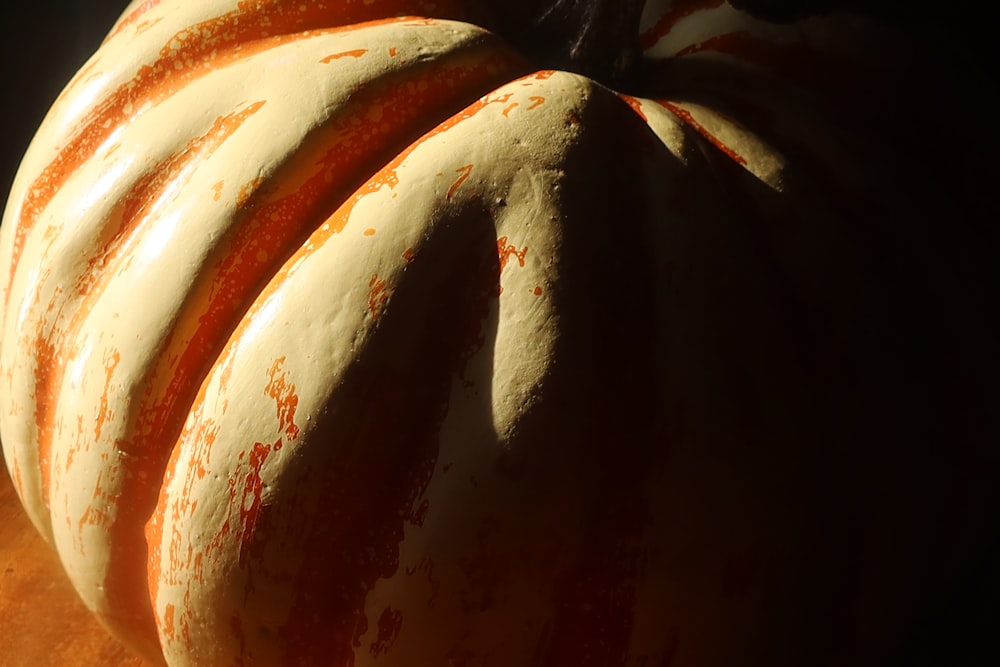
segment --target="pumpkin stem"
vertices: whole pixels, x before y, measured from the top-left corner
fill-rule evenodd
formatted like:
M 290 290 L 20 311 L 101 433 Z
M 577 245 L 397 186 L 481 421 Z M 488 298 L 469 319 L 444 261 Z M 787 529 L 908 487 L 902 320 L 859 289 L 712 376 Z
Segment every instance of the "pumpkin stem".
M 533 20 L 519 30 L 514 40 L 518 47 L 542 67 L 572 71 L 589 77 L 606 85 L 620 89 L 631 81 L 640 54 L 639 39 L 639 22 L 645 0 L 544 0 L 539 3 Z

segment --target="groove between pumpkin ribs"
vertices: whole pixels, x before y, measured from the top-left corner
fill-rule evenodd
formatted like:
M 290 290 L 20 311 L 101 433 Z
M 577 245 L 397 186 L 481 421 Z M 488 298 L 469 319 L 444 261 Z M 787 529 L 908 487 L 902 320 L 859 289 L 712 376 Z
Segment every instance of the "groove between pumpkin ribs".
M 144 592 L 145 559 L 135 557 L 146 550 L 142 527 L 152 511 L 164 466 L 197 390 L 227 337 L 283 261 L 365 178 L 356 175 L 376 173 L 385 160 L 431 128 L 426 118 L 447 117 L 511 77 L 521 65 L 517 59 L 480 40 L 438 61 L 417 63 L 402 73 L 381 78 L 377 84 L 355 96 L 349 112 L 329 120 L 307 143 L 311 157 L 328 158 L 326 163 L 293 155 L 274 177 L 249 185 L 237 214 L 241 219 L 213 261 L 218 277 L 210 284 L 202 283 L 191 292 L 155 359 L 133 395 L 142 397 L 130 410 L 134 417 L 127 436 L 114 444 L 122 456 L 121 487 L 111 494 L 99 487 L 95 492 L 95 503 L 102 494 L 131 499 L 119 505 L 116 518 L 89 508 L 80 522 L 107 526 L 111 552 L 103 584 L 104 608 L 116 611 L 101 613 L 106 623 L 121 637 L 140 635 L 155 641 L 147 597 Z M 60 337 L 63 362 L 39 379 L 39 387 L 54 398 L 67 373 L 65 362 L 73 357 L 79 331 L 107 285 L 130 259 L 128 251 L 156 220 L 139 216 L 128 221 L 99 259 L 101 274 L 88 288 L 86 303 L 72 327 Z M 337 131 L 375 106 L 382 107 L 387 123 L 398 123 L 374 146 L 355 136 L 355 150 L 347 150 Z M 177 184 L 158 175 L 160 169 L 177 174 L 192 156 L 183 150 L 165 160 L 153 173 L 133 187 L 132 199 L 157 198 L 150 183 Z M 261 107 L 251 105 L 238 114 L 217 120 L 216 140 L 223 141 Z M 54 462 L 50 460 L 51 426 L 58 409 L 54 401 L 44 400 L 50 410 L 39 443 L 47 477 Z M 212 150 L 213 131 L 192 141 L 206 151 Z M 302 178 L 303 162 L 322 169 Z M 176 334 L 184 329 L 193 332 L 185 340 Z M 151 642 L 142 652 L 153 653 L 156 645 Z M 107 382 L 110 387 L 114 368 L 109 368 Z M 321 149 L 323 140 L 335 142 Z M 45 497 L 51 492 L 46 480 Z

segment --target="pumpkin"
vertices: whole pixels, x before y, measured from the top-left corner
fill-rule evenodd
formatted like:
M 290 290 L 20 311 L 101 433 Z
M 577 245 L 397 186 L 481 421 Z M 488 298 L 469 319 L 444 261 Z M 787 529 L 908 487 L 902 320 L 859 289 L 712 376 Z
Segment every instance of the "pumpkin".
M 975 295 L 958 273 L 931 284 L 924 251 L 938 244 L 916 220 L 924 203 L 897 165 L 897 135 L 871 119 L 898 113 L 892 56 L 910 46 L 903 36 L 862 17 L 840 13 L 776 25 L 714 0 L 600 4 L 578 46 L 614 16 L 640 39 L 592 57 L 607 73 L 571 72 L 577 54 L 559 32 L 575 5 L 519 41 L 516 28 L 539 8 L 471 0 L 136 0 L 55 103 L 23 160 L 2 220 L 1 434 L 9 475 L 32 522 L 57 552 L 75 590 L 110 632 L 150 662 L 172 665 L 589 665 L 870 664 L 898 653 L 927 599 L 962 577 L 992 505 L 973 501 L 995 481 L 995 466 L 985 465 L 982 368 L 994 368 Z M 932 351 L 951 345 L 948 364 Z

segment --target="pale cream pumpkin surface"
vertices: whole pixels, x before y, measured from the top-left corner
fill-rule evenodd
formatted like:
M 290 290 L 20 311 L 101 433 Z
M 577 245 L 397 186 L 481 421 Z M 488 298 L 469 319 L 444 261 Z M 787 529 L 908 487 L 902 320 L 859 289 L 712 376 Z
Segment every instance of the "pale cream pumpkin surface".
M 875 168 L 824 106 L 761 62 L 732 63 L 740 47 L 759 56 L 775 45 L 851 68 L 864 66 L 874 28 L 850 16 L 777 28 L 717 2 L 650 3 L 643 18 L 645 55 L 664 65 L 664 94 L 630 97 L 573 73 L 537 69 L 480 24 L 489 13 L 473 3 L 404 1 L 268 2 L 135 1 L 47 116 L 22 165 L 5 211 L 0 241 L 3 328 L 0 352 L 0 430 L 10 475 L 34 525 L 54 547 L 81 598 L 115 636 L 149 660 L 174 665 L 676 665 L 778 664 L 827 631 L 798 616 L 806 599 L 840 595 L 838 579 L 803 585 L 816 561 L 802 553 L 830 545 L 816 517 L 828 508 L 826 473 L 811 452 L 816 443 L 853 438 L 850 398 L 799 391 L 822 374 L 784 313 L 790 296 L 773 286 L 742 224 L 772 220 L 770 258 L 800 277 L 807 313 L 827 315 L 837 340 L 844 293 L 859 287 L 851 269 L 854 233 L 843 221 L 855 201 L 870 205 Z M 868 587 L 863 614 L 890 619 L 910 601 L 898 589 L 922 569 L 899 571 L 896 581 L 862 565 L 853 575 Z M 890 540 L 875 520 L 857 528 L 876 563 L 921 546 L 921 531 L 907 524 Z M 862 620 L 838 631 L 876 657 L 885 647 Z M 850 28 L 858 37 L 849 54 L 827 36 Z M 725 178 L 738 184 L 738 198 L 718 194 Z M 894 502 L 934 505 L 916 492 Z M 850 469 L 832 454 L 834 473 Z

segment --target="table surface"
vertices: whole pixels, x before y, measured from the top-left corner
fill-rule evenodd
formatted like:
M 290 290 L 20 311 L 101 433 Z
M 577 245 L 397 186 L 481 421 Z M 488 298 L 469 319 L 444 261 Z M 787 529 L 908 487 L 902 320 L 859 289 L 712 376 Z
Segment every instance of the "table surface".
M 42 539 L 31 524 L 20 504 L 4 465 L 0 458 L 0 628 L 0 667 L 36 667 L 52 665 L 66 665 L 76 667 L 141 667 L 144 663 L 131 655 L 109 636 L 76 596 L 54 552 Z

